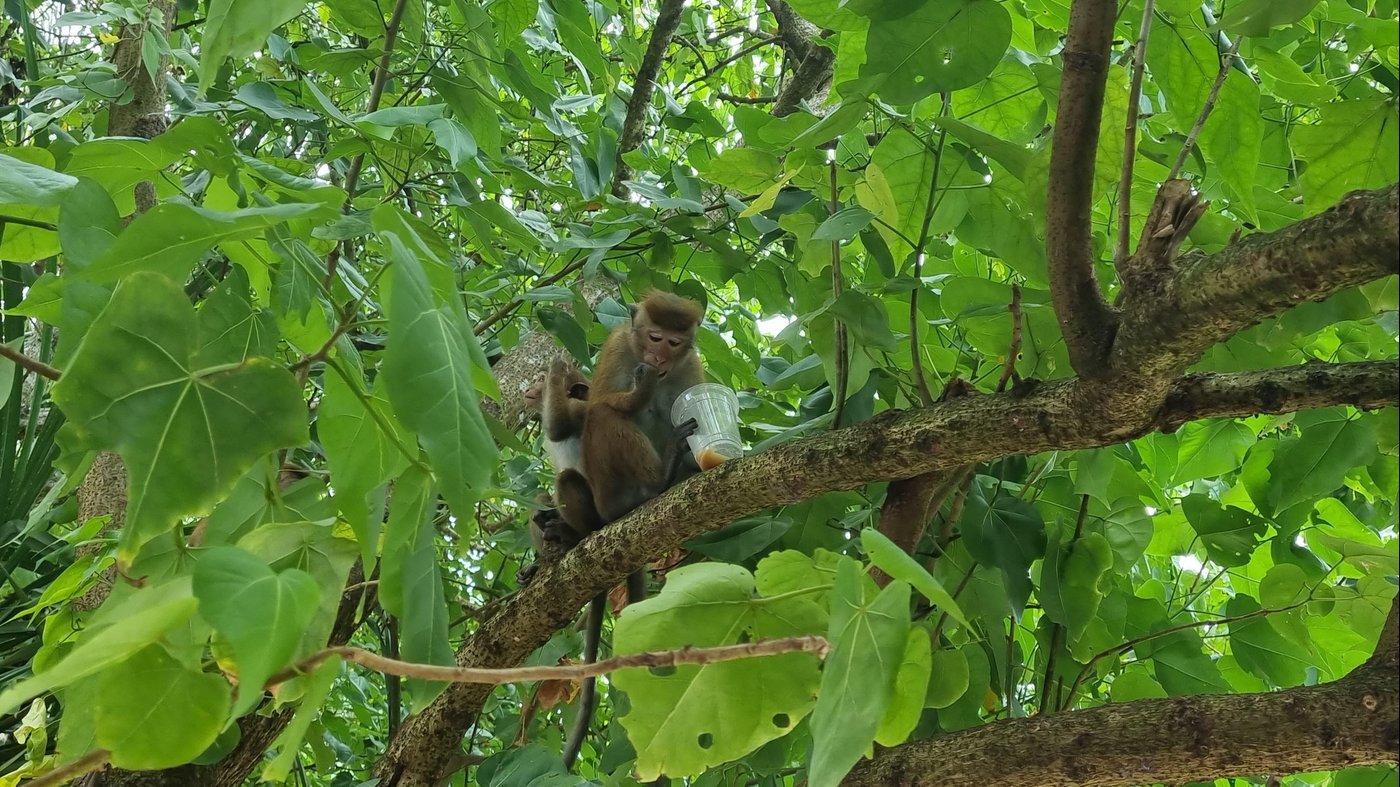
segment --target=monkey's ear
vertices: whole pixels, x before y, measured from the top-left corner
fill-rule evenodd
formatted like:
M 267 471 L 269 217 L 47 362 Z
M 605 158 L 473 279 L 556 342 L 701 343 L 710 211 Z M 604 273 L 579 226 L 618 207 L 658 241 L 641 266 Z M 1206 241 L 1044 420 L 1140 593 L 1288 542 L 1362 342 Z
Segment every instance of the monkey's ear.
M 568 389 L 568 397 L 586 401 L 589 395 L 590 387 L 587 383 L 575 383 Z
M 638 312 L 638 306 L 635 304 L 631 304 L 628 306 L 629 314 L 629 321 L 635 324 L 635 319 Z

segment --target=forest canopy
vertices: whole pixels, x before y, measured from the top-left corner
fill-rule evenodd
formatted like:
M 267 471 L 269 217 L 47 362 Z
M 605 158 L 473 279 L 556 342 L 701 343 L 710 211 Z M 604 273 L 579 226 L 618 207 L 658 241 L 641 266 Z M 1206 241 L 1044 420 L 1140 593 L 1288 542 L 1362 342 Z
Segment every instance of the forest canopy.
M 988 784 L 1395 785 L 1400 711 L 1397 620 L 1400 338 L 1400 17 L 1395 0 L 379 0 L 5 0 L 0 38 L 0 784 L 544 787 L 682 780 L 700 787 Z M 688 297 L 705 310 L 694 340 L 708 379 L 736 392 L 745 456 L 699 473 L 565 551 L 532 545 L 529 522 L 547 504 L 555 473 L 526 392 L 558 357 L 592 371 L 600 346 L 652 289 Z M 577 764 L 559 757 L 583 707 L 581 610 L 610 593 L 598 697 Z M 651 597 L 628 605 L 618 583 L 645 568 Z

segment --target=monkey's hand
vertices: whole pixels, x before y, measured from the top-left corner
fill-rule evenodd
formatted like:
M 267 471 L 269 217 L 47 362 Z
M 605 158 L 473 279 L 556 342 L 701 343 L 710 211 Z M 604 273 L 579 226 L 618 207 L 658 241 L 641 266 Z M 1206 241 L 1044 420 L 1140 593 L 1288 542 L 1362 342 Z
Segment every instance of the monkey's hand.
M 569 374 L 573 366 L 568 359 L 562 356 L 556 356 L 551 362 L 549 369 L 550 375 L 556 378 L 562 377 Z
M 659 371 L 656 367 L 646 363 L 639 363 L 634 371 L 634 383 L 635 387 L 640 388 L 654 384 L 657 380 L 659 376 Z
M 691 418 L 681 424 L 676 426 L 673 432 L 673 439 L 680 444 L 684 444 L 687 438 L 695 434 L 698 430 L 698 422 L 696 418 Z

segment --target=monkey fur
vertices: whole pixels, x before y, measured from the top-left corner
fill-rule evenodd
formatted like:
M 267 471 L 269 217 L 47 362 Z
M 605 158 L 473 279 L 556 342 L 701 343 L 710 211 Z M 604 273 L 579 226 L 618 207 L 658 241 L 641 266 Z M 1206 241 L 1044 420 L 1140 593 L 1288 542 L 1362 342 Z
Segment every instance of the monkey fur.
M 560 473 L 556 483 L 556 497 L 562 517 L 579 539 L 621 517 L 699 470 L 685 445 L 685 439 L 697 429 L 694 420 L 675 428 L 671 423 L 671 407 L 683 391 L 704 381 L 704 372 L 695 349 L 695 335 L 704 312 L 700 306 L 689 299 L 653 290 L 633 309 L 630 323 L 614 329 L 605 343 L 595 366 L 581 442 L 581 468 Z M 587 734 L 596 705 L 596 680 L 588 677 L 582 685 L 580 711 L 563 752 L 564 766 L 571 767 Z M 606 601 L 605 593 L 590 603 L 585 634 L 584 663 L 596 662 Z M 644 570 L 628 576 L 628 603 L 646 599 Z

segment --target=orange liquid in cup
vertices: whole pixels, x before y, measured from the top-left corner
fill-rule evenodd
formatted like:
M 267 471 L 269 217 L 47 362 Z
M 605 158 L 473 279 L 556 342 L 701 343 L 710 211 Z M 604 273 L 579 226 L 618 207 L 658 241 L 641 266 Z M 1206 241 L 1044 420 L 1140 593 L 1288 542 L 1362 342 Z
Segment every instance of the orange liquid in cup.
M 705 448 L 696 457 L 697 464 L 702 471 L 714 468 L 727 461 L 728 457 L 710 448 Z

